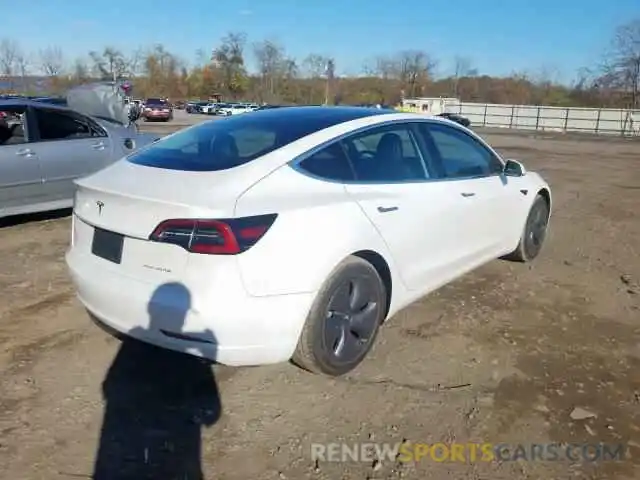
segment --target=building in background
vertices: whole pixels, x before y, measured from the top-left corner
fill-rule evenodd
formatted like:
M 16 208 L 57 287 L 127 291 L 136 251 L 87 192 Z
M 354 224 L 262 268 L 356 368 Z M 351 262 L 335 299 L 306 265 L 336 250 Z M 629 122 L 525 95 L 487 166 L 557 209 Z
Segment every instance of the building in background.
M 396 109 L 404 112 L 425 113 L 423 114 L 436 115 L 445 112 L 455 113 L 459 109 L 460 101 L 458 98 L 448 97 L 420 97 L 416 98 L 403 98 Z

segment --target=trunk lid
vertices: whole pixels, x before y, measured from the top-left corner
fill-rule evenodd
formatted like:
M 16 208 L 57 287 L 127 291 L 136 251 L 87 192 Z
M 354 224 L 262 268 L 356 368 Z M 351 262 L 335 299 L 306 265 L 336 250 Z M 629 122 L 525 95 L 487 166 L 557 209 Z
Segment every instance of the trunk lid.
M 199 173 L 166 170 L 136 165 L 122 160 L 94 175 L 78 180 L 74 208 L 72 246 L 80 253 L 92 256 L 95 260 L 121 272 L 144 281 L 167 281 L 172 278 L 183 280 L 193 255 L 177 245 L 149 241 L 149 236 L 162 221 L 175 218 L 198 218 L 221 219 L 233 216 L 237 197 L 246 189 L 246 182 L 235 180 L 226 172 Z
M 227 218 L 233 216 L 237 197 L 250 185 L 229 171 L 217 172 L 186 172 L 135 165 L 123 159 L 95 174 L 76 181 L 77 187 L 74 210 L 77 216 L 89 224 L 134 238 L 147 239 L 157 225 L 164 220 L 175 218 Z

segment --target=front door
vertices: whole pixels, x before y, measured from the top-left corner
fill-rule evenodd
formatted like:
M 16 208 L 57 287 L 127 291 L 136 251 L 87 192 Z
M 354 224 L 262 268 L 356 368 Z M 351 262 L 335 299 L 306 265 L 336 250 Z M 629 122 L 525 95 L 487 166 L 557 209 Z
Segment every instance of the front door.
M 522 201 L 515 183 L 503 175 L 503 163 L 492 150 L 455 125 L 449 125 L 443 121 L 423 123 L 419 126 L 426 149 L 437 164 L 436 168 L 443 182 L 448 185 L 451 191 L 465 199 L 469 207 L 468 220 L 463 232 L 468 236 L 468 249 L 459 261 L 462 268 L 466 264 L 471 268 L 503 253 L 505 242 L 514 228 L 515 222 L 519 217 L 519 205 Z
M 440 286 L 448 277 L 451 263 L 459 254 L 460 226 L 467 223 L 467 206 L 463 197 L 453 194 L 444 183 L 431 180 L 435 174 L 423 158 L 410 123 L 398 123 L 387 126 L 377 127 L 343 141 L 354 167 L 358 182 L 346 185 L 346 190 L 356 200 L 386 243 L 407 287 L 412 290 L 427 291 Z
M 51 110 L 38 108 L 35 112 L 39 134 L 37 148 L 44 180 L 44 188 L 49 201 L 64 202 L 71 204 L 75 190 L 74 180 L 98 171 L 107 165 L 112 154 L 112 144 L 105 131 L 85 117 L 75 113 L 61 110 Z
M 0 215 L 17 214 L 29 211 L 29 207 L 42 202 L 43 195 L 42 186 L 42 178 L 38 156 L 30 140 L 25 113 L 26 109 L 22 107 L 15 107 L 2 110 L 5 114 L 0 122 Z

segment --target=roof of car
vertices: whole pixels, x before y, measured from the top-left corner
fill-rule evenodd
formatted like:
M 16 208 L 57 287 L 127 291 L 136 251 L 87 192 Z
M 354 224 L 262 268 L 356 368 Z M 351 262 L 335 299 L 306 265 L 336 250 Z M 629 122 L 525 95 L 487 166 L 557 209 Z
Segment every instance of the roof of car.
M 255 116 L 259 115 L 266 118 L 270 117 L 289 120 L 292 122 L 317 120 L 329 124 L 337 124 L 361 118 L 391 113 L 391 111 L 374 108 L 368 108 L 344 106 L 284 106 L 280 108 L 271 108 L 258 110 L 250 113 Z
M 41 101 L 34 100 L 22 98 L 14 98 L 12 99 L 0 99 L 0 108 L 23 107 L 37 107 L 50 109 L 69 110 L 67 106 Z

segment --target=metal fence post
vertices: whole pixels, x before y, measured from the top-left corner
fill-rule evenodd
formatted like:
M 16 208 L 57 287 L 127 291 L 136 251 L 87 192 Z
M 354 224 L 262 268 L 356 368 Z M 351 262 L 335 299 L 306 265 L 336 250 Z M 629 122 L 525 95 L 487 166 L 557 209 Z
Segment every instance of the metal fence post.
M 513 128 L 513 124 L 515 112 L 515 105 L 512 105 L 510 121 L 509 127 L 510 129 Z
M 621 136 L 623 136 L 626 134 L 627 126 L 629 119 L 630 114 L 630 110 L 627 110 L 626 113 L 623 125 L 621 131 Z
M 486 127 L 486 122 L 487 114 L 488 104 L 485 103 L 484 113 L 483 120 L 483 127 Z
M 536 123 L 535 130 L 537 131 L 539 130 L 540 112 L 540 108 L 538 105 L 537 109 L 536 118 Z
M 600 125 L 600 121 L 602 109 L 598 107 L 597 111 L 597 115 L 595 129 L 595 133 L 598 134 L 599 132 Z
M 566 108 L 564 122 L 563 132 L 567 132 L 568 123 L 570 108 Z

